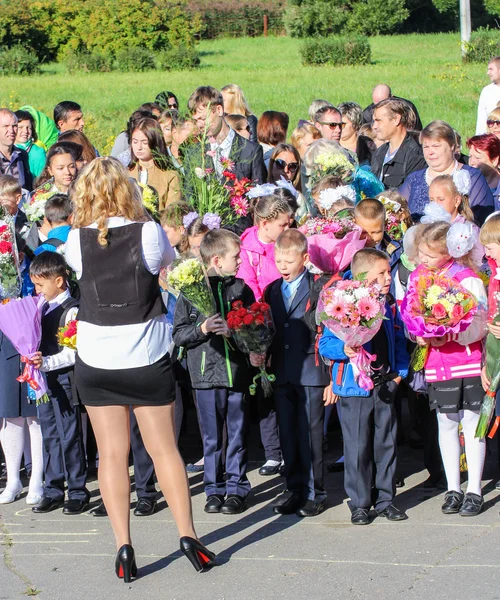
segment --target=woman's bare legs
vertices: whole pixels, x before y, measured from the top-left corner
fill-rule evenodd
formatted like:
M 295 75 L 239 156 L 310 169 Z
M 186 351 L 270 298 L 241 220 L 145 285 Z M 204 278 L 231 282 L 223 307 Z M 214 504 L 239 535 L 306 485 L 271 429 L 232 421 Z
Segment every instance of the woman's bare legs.
M 186 473 L 184 464 L 177 447 L 174 422 L 174 404 L 164 406 L 135 406 L 134 411 L 145 446 L 153 461 L 158 481 L 176 523 L 180 537 L 187 536 L 197 539 L 193 524 L 191 498 L 188 479 Z
M 131 544 L 130 533 L 130 484 L 129 467 L 130 437 L 129 406 L 106 406 L 96 407 L 86 406 L 96 438 L 99 455 L 98 479 L 101 493 L 115 536 L 117 549 L 126 544 Z

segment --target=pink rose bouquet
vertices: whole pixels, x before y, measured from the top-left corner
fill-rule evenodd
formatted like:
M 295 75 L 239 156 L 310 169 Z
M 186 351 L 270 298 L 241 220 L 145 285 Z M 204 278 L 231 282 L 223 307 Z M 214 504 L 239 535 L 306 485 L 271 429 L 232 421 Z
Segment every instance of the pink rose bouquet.
M 318 324 L 323 324 L 349 347 L 360 349 L 355 358 L 350 359 L 358 385 L 365 390 L 373 389 L 372 373 L 370 365 L 377 356 L 368 354 L 361 346 L 372 339 L 381 327 L 385 311 L 385 295 L 381 293 L 381 287 L 377 284 L 369 284 L 365 281 L 359 280 L 344 280 L 338 282 L 329 288 L 322 290 L 319 297 L 316 318 Z

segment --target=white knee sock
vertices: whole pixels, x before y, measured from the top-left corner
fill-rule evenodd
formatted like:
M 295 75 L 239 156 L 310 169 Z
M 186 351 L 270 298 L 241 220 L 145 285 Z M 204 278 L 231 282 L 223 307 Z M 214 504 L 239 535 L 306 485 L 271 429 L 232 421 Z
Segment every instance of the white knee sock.
M 484 439 L 475 438 L 475 433 L 479 417 L 479 411 L 464 410 L 460 411 L 463 430 L 464 434 L 468 471 L 468 479 L 467 492 L 481 495 L 481 482 L 483 469 L 485 460 L 486 444 Z
M 7 471 L 7 481 L 6 490 L 12 491 L 21 487 L 20 472 L 20 468 L 24 445 L 24 432 L 25 420 L 22 416 L 17 418 L 8 418 L 4 419 L 4 424 L 1 431 L 1 442 L 5 456 Z
M 460 419 L 459 413 L 438 413 L 439 440 L 439 444 L 447 481 L 447 489 L 461 492 L 460 479 L 460 446 L 458 430 Z
M 38 419 L 34 417 L 27 417 L 27 423 L 31 450 L 32 464 L 32 469 L 29 487 L 29 494 L 34 495 L 43 495 L 43 449 L 41 428 Z
M 32 464 L 31 448 L 29 428 L 27 422 L 27 418 L 26 420 L 24 430 L 24 449 L 23 453 L 24 459 L 24 465 L 27 466 Z

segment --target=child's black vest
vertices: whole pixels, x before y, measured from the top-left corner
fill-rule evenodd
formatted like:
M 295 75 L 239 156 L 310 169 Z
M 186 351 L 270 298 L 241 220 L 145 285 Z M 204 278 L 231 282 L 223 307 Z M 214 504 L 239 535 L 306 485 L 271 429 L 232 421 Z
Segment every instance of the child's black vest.
M 72 308 L 78 306 L 78 301 L 71 297 L 70 297 L 57 307 L 42 317 L 41 323 L 42 327 L 42 334 L 40 348 L 39 348 L 43 356 L 51 356 L 57 354 L 62 350 L 58 343 L 57 338 L 58 329 L 64 326 L 68 311 Z

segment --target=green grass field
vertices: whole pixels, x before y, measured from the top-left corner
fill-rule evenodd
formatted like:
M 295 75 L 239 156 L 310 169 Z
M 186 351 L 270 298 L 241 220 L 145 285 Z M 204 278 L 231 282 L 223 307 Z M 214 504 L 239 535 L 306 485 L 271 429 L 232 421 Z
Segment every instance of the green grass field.
M 384 36 L 371 39 L 373 65 L 357 67 L 303 67 L 300 60 L 300 41 L 285 37 L 224 39 L 200 43 L 202 62 L 200 70 L 183 72 L 113 73 L 69 75 L 62 65 L 46 65 L 43 75 L 27 77 L 5 77 L 0 80 L 0 103 L 15 109 L 24 104 L 30 104 L 50 114 L 58 101 L 72 99 L 83 105 L 87 123 L 86 132 L 97 147 L 104 152 L 109 151 L 111 139 L 124 128 L 130 113 L 143 102 L 153 100 L 157 93 L 167 89 L 175 92 L 184 108 L 191 92 L 199 85 L 212 85 L 220 88 L 229 83 L 237 83 L 242 87 L 253 111 L 257 116 L 267 109 L 284 110 L 290 114 L 292 127 L 300 118 L 307 118 L 307 107 L 314 98 L 323 98 L 335 103 L 351 100 L 359 102 L 363 107 L 370 103 L 371 89 L 377 83 L 389 83 L 395 94 L 411 99 L 417 105 L 424 124 L 436 118 L 447 120 L 466 138 L 474 133 L 478 96 L 483 86 L 487 84 L 486 65 L 461 65 L 460 42 L 458 34 Z

